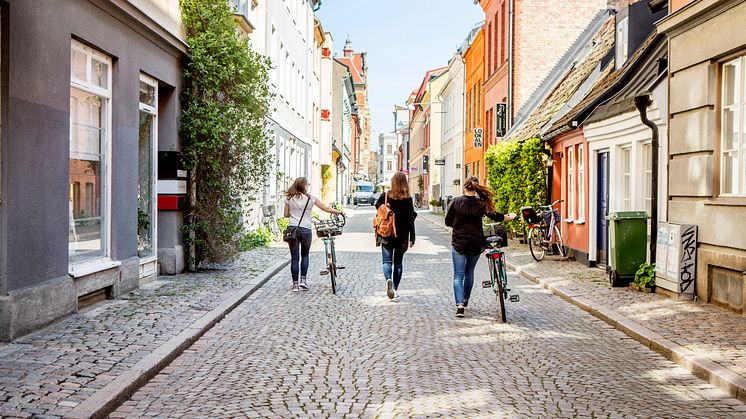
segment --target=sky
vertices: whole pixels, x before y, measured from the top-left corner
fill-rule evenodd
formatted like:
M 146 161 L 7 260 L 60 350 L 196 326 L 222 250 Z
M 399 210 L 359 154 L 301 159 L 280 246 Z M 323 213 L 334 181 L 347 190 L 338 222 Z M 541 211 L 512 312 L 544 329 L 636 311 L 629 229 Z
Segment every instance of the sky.
M 393 130 L 393 105 L 403 106 L 411 91 L 418 88 L 427 70 L 446 66 L 449 60 L 466 38 L 474 24 L 485 19 L 481 7 L 472 0 L 322 0 L 321 8 L 316 14 L 325 30 L 332 33 L 334 41 L 334 52 L 341 56 L 345 41 L 349 34 L 355 52 L 367 51 L 369 105 L 371 112 L 371 144 L 377 144 L 379 130 L 389 132 Z

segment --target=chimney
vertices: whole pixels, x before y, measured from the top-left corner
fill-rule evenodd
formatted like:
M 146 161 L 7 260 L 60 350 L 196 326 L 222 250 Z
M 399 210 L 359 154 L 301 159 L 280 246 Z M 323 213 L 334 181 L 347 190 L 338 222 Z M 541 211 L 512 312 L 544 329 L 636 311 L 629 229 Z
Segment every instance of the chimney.
M 344 56 L 348 58 L 352 58 L 353 52 L 352 44 L 348 34 L 343 51 Z

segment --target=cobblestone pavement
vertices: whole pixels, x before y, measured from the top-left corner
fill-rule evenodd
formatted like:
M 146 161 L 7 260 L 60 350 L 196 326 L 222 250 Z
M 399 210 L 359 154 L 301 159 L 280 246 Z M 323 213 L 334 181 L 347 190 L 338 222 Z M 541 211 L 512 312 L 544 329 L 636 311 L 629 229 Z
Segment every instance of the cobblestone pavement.
M 324 258 L 318 250 L 312 254 L 309 292 L 291 293 L 288 268 L 273 278 L 113 413 L 111 417 L 237 417 L 574 417 L 745 417 L 746 406 L 585 312 L 521 278 L 511 275 L 512 292 L 521 294 L 521 302 L 508 304 L 508 325 L 496 321 L 497 304 L 491 290 L 475 287 L 466 318 L 455 319 L 448 238 L 444 231 L 418 220 L 418 242 L 407 254 L 399 304 L 386 299 L 378 249 L 373 246 L 369 226 L 373 211 L 363 210 L 354 214 L 344 235 L 338 240 L 338 260 L 347 267 L 338 280 L 338 295 L 331 295 L 328 279 L 317 274 Z M 481 261 L 477 272 L 486 272 Z
M 35 333 L 0 346 L 0 417 L 62 416 L 169 339 L 182 331 L 252 279 L 279 258 L 287 254 L 286 248 L 266 248 L 248 251 L 234 267 L 228 270 L 164 277 L 118 299 L 104 302 L 88 310 L 68 317 Z

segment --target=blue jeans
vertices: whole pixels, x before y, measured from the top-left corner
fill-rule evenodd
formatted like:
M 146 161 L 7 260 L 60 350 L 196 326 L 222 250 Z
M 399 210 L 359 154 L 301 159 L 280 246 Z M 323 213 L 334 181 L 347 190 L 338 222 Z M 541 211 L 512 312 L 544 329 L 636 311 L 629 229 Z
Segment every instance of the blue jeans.
M 452 249 L 452 258 L 453 262 L 454 278 L 453 282 L 455 301 L 457 305 L 463 304 L 465 300 L 469 300 L 471 292 L 473 287 L 475 267 L 479 259 L 480 255 L 466 255 L 458 253 L 455 249 Z
M 312 241 L 312 233 L 310 229 L 302 227 L 298 227 L 299 233 L 299 239 L 288 242 L 291 255 L 291 272 L 293 283 L 297 283 L 299 279 L 299 271 L 301 277 L 305 278 L 307 274 L 309 265 L 309 253 Z
M 397 289 L 401 279 L 403 270 L 403 256 L 407 249 L 403 249 L 394 247 L 389 247 L 385 245 L 381 245 L 382 251 L 382 259 L 383 273 L 386 280 L 393 279 L 394 289 Z

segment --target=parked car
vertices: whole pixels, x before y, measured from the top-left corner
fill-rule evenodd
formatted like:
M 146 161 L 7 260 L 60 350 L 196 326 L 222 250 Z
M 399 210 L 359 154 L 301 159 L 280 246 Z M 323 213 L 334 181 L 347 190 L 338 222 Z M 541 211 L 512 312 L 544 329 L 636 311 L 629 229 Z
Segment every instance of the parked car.
M 377 197 L 374 191 L 374 186 L 371 182 L 365 181 L 358 181 L 356 183 L 353 195 L 353 204 L 358 205 L 365 204 L 374 205 L 377 199 Z

